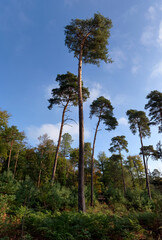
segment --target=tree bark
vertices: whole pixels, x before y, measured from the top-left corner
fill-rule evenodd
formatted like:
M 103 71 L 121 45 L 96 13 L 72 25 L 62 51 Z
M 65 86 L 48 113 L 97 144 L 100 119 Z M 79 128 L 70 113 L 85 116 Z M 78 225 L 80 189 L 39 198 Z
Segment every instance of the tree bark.
M 69 99 L 64 107 L 62 115 L 62 118 L 60 130 L 58 142 L 57 146 L 56 151 L 54 162 L 53 168 L 52 171 L 52 176 L 51 181 L 53 185 L 55 177 L 55 176 L 57 164 L 58 159 L 58 155 L 61 142 L 62 133 L 64 124 L 64 119 L 66 110 L 69 103 Z
M 14 168 L 14 173 L 13 178 L 15 178 L 17 165 L 19 154 L 19 149 L 16 156 L 16 160 Z
M 11 143 L 10 152 L 9 153 L 8 166 L 8 170 L 9 172 L 11 158 L 12 149 L 14 141 L 12 139 Z
M 82 87 L 82 58 L 83 48 L 83 44 L 81 44 L 78 67 L 78 96 L 79 114 L 79 163 L 78 168 L 79 172 L 78 177 L 78 211 L 86 212 L 85 211 L 85 205 L 84 186 L 84 129 L 83 110 L 83 106 Z
M 92 151 L 91 166 L 91 206 L 93 206 L 93 193 L 94 189 L 93 182 L 93 177 L 94 173 L 93 175 L 94 171 L 94 153 L 96 138 L 97 134 L 99 125 L 100 123 L 100 119 L 101 121 L 100 116 L 96 127 L 94 138 Z
M 119 154 L 121 158 L 121 162 L 122 176 L 123 184 L 124 192 L 124 196 L 126 192 L 126 187 L 124 175 L 124 171 L 123 167 L 122 156 L 120 151 L 119 149 Z
M 42 165 L 42 161 L 41 159 L 40 169 L 38 179 L 38 189 L 40 186 L 41 179 Z
M 138 126 L 139 130 L 139 133 L 141 145 L 142 153 L 144 165 L 146 178 L 146 186 L 148 193 L 149 198 L 152 199 L 151 195 L 150 186 L 148 174 L 147 168 L 146 164 L 145 157 L 143 149 L 143 145 L 142 136 L 140 128 L 140 126 Z

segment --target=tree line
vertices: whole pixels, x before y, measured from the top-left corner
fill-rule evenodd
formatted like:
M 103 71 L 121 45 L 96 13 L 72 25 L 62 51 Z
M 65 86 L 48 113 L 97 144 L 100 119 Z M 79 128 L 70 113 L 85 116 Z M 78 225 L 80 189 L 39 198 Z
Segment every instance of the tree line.
M 157 125 L 160 134 L 162 131 L 162 93 L 156 90 L 150 92 L 147 96 L 148 102 L 144 108 L 149 110 L 150 121 L 144 111 L 139 111 L 135 109 L 131 109 L 127 111 L 128 121 L 133 134 L 138 133 L 140 138 L 141 146 L 140 152 L 143 159 L 143 165 L 139 155 L 133 156 L 129 156 L 126 160 L 122 154 L 123 149 L 128 152 L 126 136 L 117 136 L 112 139 L 110 150 L 113 154 L 108 159 L 104 153 L 99 153 L 98 160 L 94 159 L 95 144 L 99 125 L 102 121 L 105 126 L 105 129 L 109 131 L 115 129 L 118 123 L 113 113 L 113 107 L 110 101 L 102 96 L 93 101 L 90 107 L 90 119 L 94 116 L 98 118 L 94 136 L 93 144 L 84 142 L 83 102 L 89 97 L 89 89 L 83 86 L 82 77 L 82 63 L 89 63 L 99 65 L 101 60 L 112 63 L 107 46 L 112 24 L 111 20 L 98 13 L 92 18 L 84 20 L 77 19 L 71 20 L 71 23 L 65 27 L 65 44 L 68 48 L 70 52 L 74 52 L 74 57 L 78 59 L 78 77 L 69 71 L 65 74 L 58 74 L 56 78 L 59 87 L 52 90 L 52 96 L 49 100 L 49 110 L 55 105 L 62 105 L 63 109 L 58 143 L 56 145 L 47 135 L 39 136 L 40 144 L 36 147 L 27 147 L 25 140 L 25 136 L 23 132 L 19 132 L 16 126 L 8 127 L 9 114 L 5 111 L 0 111 L 0 157 L 1 171 L 12 170 L 18 179 L 23 179 L 26 175 L 30 176 L 38 187 L 45 182 L 50 180 L 54 185 L 56 180 L 65 185 L 75 184 L 78 188 L 78 210 L 85 212 L 85 195 L 84 185 L 90 183 L 91 187 L 91 206 L 93 206 L 94 184 L 98 192 L 102 192 L 103 186 L 107 187 L 111 183 L 115 186 L 122 187 L 125 194 L 127 186 L 129 186 L 127 178 L 131 178 L 130 182 L 132 186 L 139 185 L 143 180 L 143 174 L 145 174 L 146 187 L 151 200 L 151 194 L 148 169 L 148 159 L 150 156 L 156 159 L 161 159 L 161 142 L 157 143 L 157 149 L 153 149 L 153 146 L 144 146 L 143 139 L 151 134 L 150 125 Z M 72 140 L 70 135 L 66 134 L 62 135 L 64 123 L 69 120 L 66 114 L 71 105 L 78 106 L 79 112 L 79 147 L 75 149 L 70 149 L 67 153 L 65 144 L 70 145 Z M 115 171 L 119 170 L 118 174 L 112 176 L 112 171 L 114 165 Z M 120 176 L 118 180 L 115 179 Z

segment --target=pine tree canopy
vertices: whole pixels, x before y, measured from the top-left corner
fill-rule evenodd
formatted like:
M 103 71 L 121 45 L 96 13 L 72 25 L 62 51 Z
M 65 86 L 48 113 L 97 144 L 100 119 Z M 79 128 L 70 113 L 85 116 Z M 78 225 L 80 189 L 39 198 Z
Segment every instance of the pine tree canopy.
M 48 100 L 50 104 L 48 108 L 50 109 L 56 104 L 64 104 L 68 101 L 74 105 L 75 107 L 78 103 L 78 89 L 77 76 L 69 72 L 65 73 L 67 74 L 61 74 L 63 75 L 58 74 L 56 78 L 56 80 L 59 84 L 59 88 L 56 88 L 52 89 L 52 95 L 53 97 Z M 82 87 L 83 95 L 83 101 L 84 101 L 89 97 L 89 93 L 88 88 Z
M 128 121 L 130 125 L 130 129 L 134 135 L 135 133 L 136 135 L 137 130 L 141 130 L 140 131 L 142 135 L 142 137 L 150 136 L 151 132 L 150 133 L 149 120 L 146 115 L 144 111 L 139 111 L 131 109 L 132 110 L 128 110 L 126 113 L 128 117 Z
M 74 51 L 74 57 L 80 58 L 79 57 L 80 52 L 81 48 L 83 50 L 82 59 L 84 63 L 90 63 L 99 65 L 99 60 L 103 60 L 106 62 L 112 62 L 112 61 L 109 57 L 107 46 L 108 44 L 108 39 L 110 36 L 110 28 L 112 27 L 112 23 L 110 19 L 105 17 L 99 13 L 95 14 L 94 13 L 94 17 L 86 20 L 76 19 L 71 20 L 71 24 L 66 26 L 65 29 L 65 44 L 69 49 L 70 52 Z
M 162 131 L 162 93 L 156 90 L 155 90 L 153 91 L 152 91 L 148 94 L 146 98 L 149 99 L 148 103 L 145 105 L 145 109 L 149 109 L 149 116 L 151 117 L 150 120 L 150 125 L 159 125 L 159 133 L 161 133 Z

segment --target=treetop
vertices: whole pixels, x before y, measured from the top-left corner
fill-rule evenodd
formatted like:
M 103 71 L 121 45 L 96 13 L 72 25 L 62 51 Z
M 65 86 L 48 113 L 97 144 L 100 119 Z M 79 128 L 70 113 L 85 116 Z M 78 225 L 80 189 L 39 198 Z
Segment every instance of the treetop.
M 99 65 L 100 60 L 102 60 L 106 62 L 112 62 L 111 58 L 109 58 L 108 49 L 107 47 L 108 43 L 108 39 L 110 36 L 110 29 L 112 26 L 112 22 L 109 18 L 105 18 L 104 16 L 99 13 L 95 13 L 93 18 L 88 19 L 84 20 L 80 19 L 72 19 L 70 25 L 65 26 L 65 44 L 69 48 L 69 52 L 74 52 L 74 57 L 80 58 L 79 57 L 80 52 L 82 49 L 82 59 L 84 63 L 90 63 Z
M 90 106 L 90 119 L 94 115 L 99 118 L 99 119 L 103 121 L 103 122 L 106 126 L 106 130 L 110 130 L 115 129 L 118 124 L 116 119 L 113 115 L 113 108 L 111 104 L 110 100 L 107 99 L 102 96 L 101 96 L 94 100 Z
M 139 130 L 143 137 L 150 136 L 151 132 L 150 134 L 149 120 L 146 115 L 144 111 L 140 111 L 132 109 L 131 109 L 126 112 L 126 113 L 128 117 L 128 121 L 130 125 L 130 129 L 134 135 L 135 133 L 136 135 L 137 130 Z
M 51 98 L 48 100 L 50 104 L 48 108 L 50 109 L 56 104 L 64 104 L 68 102 L 67 101 L 71 102 L 75 107 L 78 103 L 78 80 L 77 76 L 70 72 L 65 73 L 67 74 L 61 74 L 63 75 L 58 74 L 56 78 L 57 83 L 58 81 L 59 87 L 60 88 L 56 88 L 52 89 L 52 98 Z M 89 97 L 89 93 L 88 88 L 86 88 L 82 86 L 83 97 L 83 101 L 87 101 L 85 100 Z

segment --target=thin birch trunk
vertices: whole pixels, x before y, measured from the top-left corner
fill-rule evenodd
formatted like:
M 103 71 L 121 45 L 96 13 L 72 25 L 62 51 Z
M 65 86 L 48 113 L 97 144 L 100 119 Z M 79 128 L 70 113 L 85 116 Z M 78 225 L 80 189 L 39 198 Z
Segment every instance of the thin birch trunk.
M 66 110 L 69 103 L 69 99 L 64 107 L 62 115 L 62 118 L 60 130 L 58 142 L 57 146 L 56 151 L 54 162 L 53 168 L 52 171 L 52 176 L 51 181 L 53 185 L 55 177 L 55 176 L 57 164 L 58 159 L 58 155 L 61 142 L 62 133 L 64 124 L 64 119 Z
M 16 160 L 14 168 L 14 173 L 13 178 L 15 178 L 17 165 L 19 156 L 19 149 L 16 156 Z
M 122 178 L 124 191 L 124 196 L 126 192 L 126 187 L 124 175 L 124 171 L 123 167 L 122 156 L 120 151 L 119 149 L 119 154 L 121 158 L 121 164 L 122 174 Z
M 150 199 L 152 199 L 151 195 L 150 186 L 148 174 L 147 169 L 145 158 L 145 157 L 143 149 L 143 145 L 142 136 L 140 128 L 140 126 L 138 126 L 139 130 L 140 139 L 142 152 L 143 159 L 145 171 L 146 179 L 146 187 L 148 191 L 148 195 Z
M 38 179 L 38 189 L 40 186 L 41 179 L 42 167 L 42 161 L 41 159 L 40 169 Z
M 12 149 L 14 141 L 12 139 L 11 143 L 10 152 L 9 153 L 8 166 L 8 172 L 10 167 L 11 157 Z
M 101 121 L 100 116 L 96 127 L 94 138 L 92 151 L 91 166 L 91 206 L 93 206 L 93 193 L 94 189 L 93 182 L 94 168 L 94 153 L 96 138 L 97 134 L 99 125 L 100 123 L 100 119 Z

